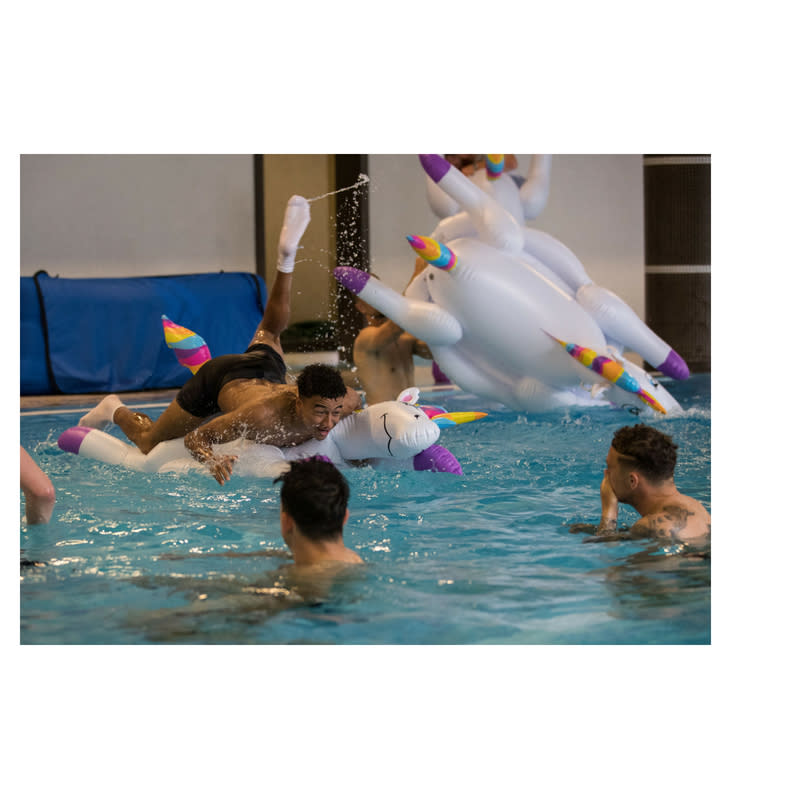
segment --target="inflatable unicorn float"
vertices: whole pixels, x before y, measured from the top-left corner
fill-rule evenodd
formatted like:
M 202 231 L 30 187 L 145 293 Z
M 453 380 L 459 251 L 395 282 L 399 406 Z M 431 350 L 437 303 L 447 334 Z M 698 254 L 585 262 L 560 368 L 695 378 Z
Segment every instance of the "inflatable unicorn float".
M 504 156 L 487 155 L 487 168 L 468 178 L 437 154 L 419 156 L 427 177 L 428 197 L 435 212 L 444 217 L 430 236 L 407 236 L 410 246 L 428 263 L 401 295 L 361 270 L 341 265 L 333 271 L 337 281 L 428 345 L 438 366 L 463 390 L 520 411 L 544 411 L 566 406 L 615 405 L 632 411 L 665 414 L 681 409 L 675 398 L 645 370 L 623 357 L 623 350 L 633 350 L 668 377 L 685 380 L 690 373 L 683 359 L 650 329 L 620 297 L 591 281 L 575 254 L 555 237 L 524 225 L 542 210 L 549 186 L 549 157 L 534 158 L 527 180 L 519 187 L 503 170 Z
M 443 429 L 487 416 L 484 412 L 449 412 L 438 406 L 418 405 L 419 391 L 415 387 L 402 392 L 397 400 L 378 403 L 356 412 L 338 422 L 324 441 L 310 440 L 294 447 L 280 448 L 245 439 L 214 445 L 215 452 L 238 455 L 234 474 L 251 477 L 276 478 L 288 470 L 291 461 L 321 455 L 342 469 L 366 465 L 385 470 L 415 470 L 463 474 L 459 461 L 447 448 L 436 443 Z M 59 436 L 58 445 L 63 451 L 141 472 L 176 473 L 198 472 L 211 476 L 206 467 L 194 459 L 180 438 L 162 442 L 145 455 L 136 447 L 100 429 L 74 425 Z M 175 352 L 179 362 L 194 372 L 211 357 L 205 341 L 195 333 L 162 316 L 166 342 Z

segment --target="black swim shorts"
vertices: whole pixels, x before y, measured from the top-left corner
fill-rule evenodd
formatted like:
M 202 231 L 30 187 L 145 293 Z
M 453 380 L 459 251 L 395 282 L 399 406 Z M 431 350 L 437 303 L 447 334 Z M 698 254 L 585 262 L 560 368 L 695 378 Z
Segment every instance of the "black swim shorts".
M 253 344 L 245 353 L 218 356 L 208 361 L 185 383 L 175 398 L 182 409 L 197 417 L 208 417 L 221 411 L 217 401 L 220 390 L 227 382 L 242 378 L 258 378 L 274 383 L 286 383 L 286 365 L 281 355 L 267 344 Z

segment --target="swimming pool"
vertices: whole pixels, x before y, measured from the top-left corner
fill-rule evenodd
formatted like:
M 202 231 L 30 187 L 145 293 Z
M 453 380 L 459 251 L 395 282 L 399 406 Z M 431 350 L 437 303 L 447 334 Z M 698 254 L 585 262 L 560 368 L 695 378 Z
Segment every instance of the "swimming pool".
M 222 488 L 209 476 L 139 473 L 66 454 L 56 446 L 59 433 L 78 422 L 81 410 L 50 409 L 21 417 L 21 441 L 55 483 L 58 504 L 48 525 L 21 525 L 20 642 L 26 644 L 709 644 L 711 636 L 711 554 L 674 553 L 650 541 L 599 543 L 569 531 L 574 523 L 596 523 L 599 518 L 599 488 L 609 442 L 616 428 L 638 421 L 626 412 L 600 408 L 573 409 L 543 414 L 519 414 L 452 390 L 421 398 L 453 410 L 488 410 L 485 420 L 444 430 L 440 441 L 460 459 L 465 475 L 347 470 L 352 496 L 345 540 L 368 564 L 317 603 L 289 603 L 280 570 L 287 563 L 280 534 L 278 487 L 269 482 L 236 476 Z M 684 407 L 684 414 L 650 422 L 671 435 L 679 446 L 676 484 L 711 509 L 710 375 L 698 375 L 667 387 Z M 639 516 L 624 506 L 619 523 L 632 524 Z

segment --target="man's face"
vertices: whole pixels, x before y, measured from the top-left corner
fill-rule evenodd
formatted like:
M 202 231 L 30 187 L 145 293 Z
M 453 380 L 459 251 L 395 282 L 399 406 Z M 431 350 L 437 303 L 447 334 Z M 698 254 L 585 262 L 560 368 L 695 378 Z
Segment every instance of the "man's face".
M 614 493 L 619 501 L 628 503 L 632 495 L 632 488 L 630 484 L 630 476 L 632 464 L 621 456 L 613 447 L 610 447 L 606 459 L 606 472 L 609 482 Z
M 318 396 L 313 396 L 309 398 L 298 397 L 299 414 L 301 419 L 308 427 L 313 429 L 313 438 L 320 441 L 324 440 L 332 429 L 341 418 L 345 397 L 331 398 L 325 398 Z

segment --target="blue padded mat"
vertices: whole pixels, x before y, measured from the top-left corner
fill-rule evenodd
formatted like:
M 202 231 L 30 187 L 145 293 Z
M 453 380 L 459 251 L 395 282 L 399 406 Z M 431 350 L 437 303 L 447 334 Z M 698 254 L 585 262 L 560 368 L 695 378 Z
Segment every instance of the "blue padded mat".
M 162 313 L 176 323 L 199 333 L 206 341 L 213 356 L 245 351 L 262 317 L 267 295 L 263 279 L 251 273 L 233 272 L 133 278 L 63 279 L 40 272 L 35 277 L 21 278 L 21 312 L 20 395 L 56 393 L 97 393 L 180 387 L 191 373 L 179 364 L 173 352 L 165 344 L 161 319 Z

